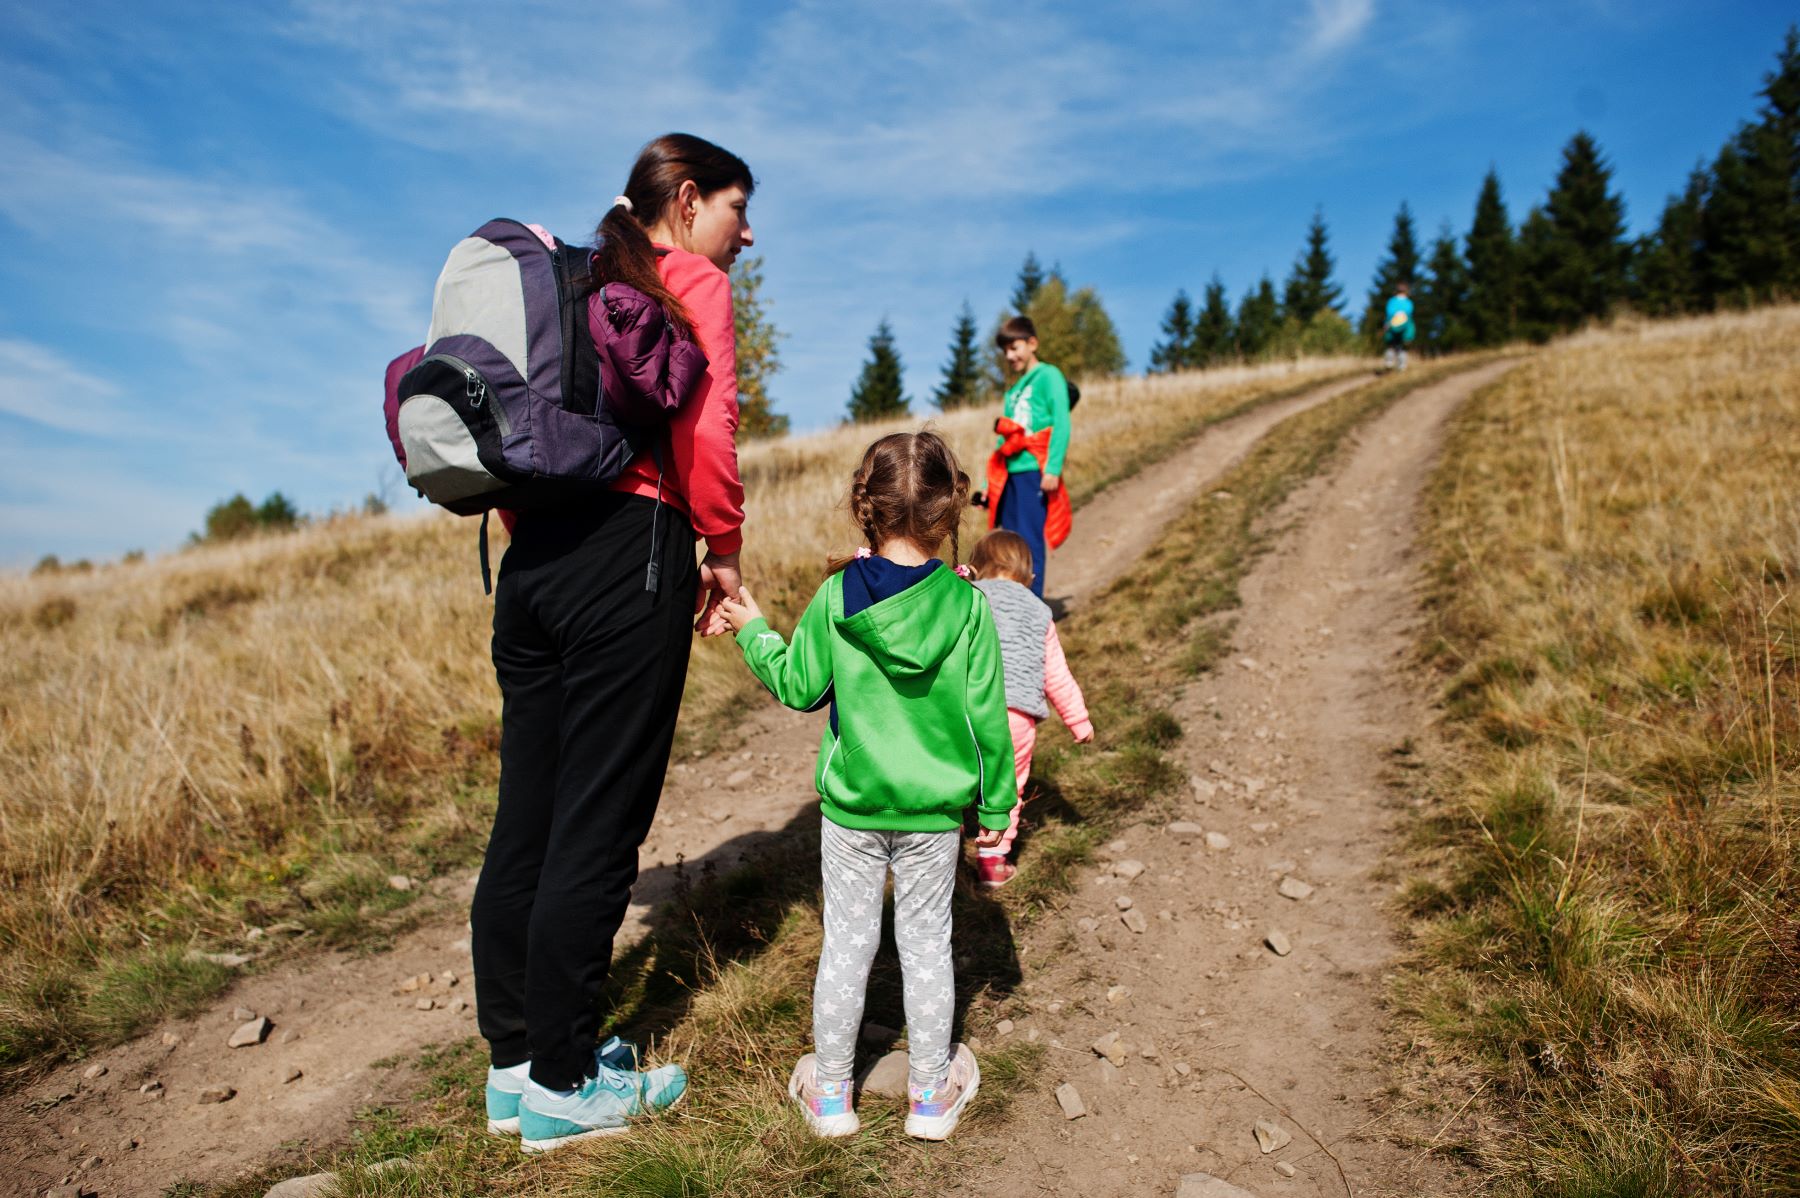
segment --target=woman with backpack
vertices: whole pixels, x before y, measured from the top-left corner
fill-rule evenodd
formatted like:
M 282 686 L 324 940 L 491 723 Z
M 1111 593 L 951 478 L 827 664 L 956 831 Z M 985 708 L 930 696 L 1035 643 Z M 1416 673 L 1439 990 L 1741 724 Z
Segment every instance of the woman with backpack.
M 639 1073 L 635 1048 L 613 1039 L 599 1044 L 599 999 L 638 868 L 638 854 L 658 805 L 684 685 L 692 635 L 722 598 L 738 594 L 743 494 L 736 458 L 735 342 L 728 268 L 753 237 L 745 212 L 755 181 L 742 159 L 695 136 L 669 133 L 642 148 L 625 187 L 596 229 L 595 282 L 626 284 L 659 303 L 677 335 L 697 341 L 709 367 L 649 450 L 640 453 L 606 495 L 564 508 L 536 508 L 519 514 L 496 586 L 492 653 L 503 700 L 498 806 L 471 913 L 479 1027 L 491 1048 L 487 1101 L 490 1132 L 520 1134 L 526 1152 L 624 1129 L 631 1117 L 661 1112 L 685 1092 L 686 1074 L 673 1064 Z M 590 323 L 607 318 L 600 293 L 590 304 Z M 703 537 L 708 551 L 697 567 L 692 543 Z

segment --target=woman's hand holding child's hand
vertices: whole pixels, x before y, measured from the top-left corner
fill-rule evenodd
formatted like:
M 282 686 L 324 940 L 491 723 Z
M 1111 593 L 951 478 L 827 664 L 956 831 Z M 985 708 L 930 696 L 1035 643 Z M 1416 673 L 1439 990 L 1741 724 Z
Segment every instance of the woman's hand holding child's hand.
M 747 587 L 740 587 L 737 598 L 725 597 L 718 602 L 717 612 L 733 633 L 739 632 L 751 622 L 764 616 Z

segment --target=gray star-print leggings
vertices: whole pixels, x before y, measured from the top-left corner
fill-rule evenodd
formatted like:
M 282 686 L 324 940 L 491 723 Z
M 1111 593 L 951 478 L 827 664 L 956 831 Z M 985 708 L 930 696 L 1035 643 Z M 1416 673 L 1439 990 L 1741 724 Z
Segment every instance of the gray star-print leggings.
M 813 1020 L 817 1078 L 830 1083 L 851 1077 L 869 973 L 879 944 L 885 885 L 890 868 L 895 881 L 895 939 L 902 969 L 911 1083 L 921 1087 L 935 1086 L 947 1076 L 954 1005 L 951 902 L 959 853 L 960 832 L 916 833 L 853 830 L 822 820 L 821 851 L 824 892 L 824 941 L 815 985 Z

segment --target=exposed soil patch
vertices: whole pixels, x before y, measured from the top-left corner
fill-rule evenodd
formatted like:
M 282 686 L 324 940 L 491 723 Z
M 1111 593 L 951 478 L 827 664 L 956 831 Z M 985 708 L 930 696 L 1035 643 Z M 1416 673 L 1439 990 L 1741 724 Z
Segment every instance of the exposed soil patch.
M 417 1082 L 407 1063 L 422 1049 L 475 1034 L 466 913 L 474 878 L 441 879 L 413 910 L 417 922 L 384 952 L 319 955 L 248 976 L 199 1017 L 167 1023 L 145 1037 L 56 1071 L 0 1107 L 0 1193 L 37 1195 L 71 1177 L 101 1196 L 159 1193 L 179 1180 L 221 1181 L 272 1163 L 301 1160 L 342 1140 L 358 1109 L 403 1097 Z M 642 935 L 656 906 L 675 893 L 678 870 L 728 869 L 795 828 L 814 829 L 817 816 L 811 781 L 818 736 L 818 719 L 770 707 L 748 718 L 736 747 L 673 766 L 657 821 L 642 854 L 643 871 L 618 944 L 621 950 Z M 1238 458 L 1275 423 L 1367 380 L 1337 381 L 1220 423 L 1170 458 L 1098 495 L 1078 513 L 1070 541 L 1052 556 L 1049 594 L 1070 607 L 1127 569 L 1192 494 Z M 266 1040 L 232 1049 L 227 1040 L 247 1018 L 239 1009 L 273 1021 Z M 234 1091 L 226 1102 L 202 1102 L 203 1091 L 220 1085 Z
M 1398 799 L 1388 780 L 1431 722 L 1420 680 L 1405 668 L 1417 621 L 1412 518 L 1449 412 L 1508 367 L 1503 363 L 1472 370 L 1407 396 L 1362 432 L 1339 470 L 1298 491 L 1278 517 L 1290 529 L 1246 579 L 1230 658 L 1186 689 L 1176 706 L 1191 785 L 1172 817 L 1122 832 L 1064 909 L 1033 926 L 1022 954 L 1034 962 L 1008 1032 L 1050 1046 L 1041 1092 L 1020 1098 L 968 1189 L 991 1195 L 1175 1194 L 1184 1174 L 1209 1173 L 1257 1195 L 1439 1195 L 1473 1188 L 1473 1181 L 1421 1149 L 1456 1111 L 1394 1089 L 1396 1045 L 1384 1011 L 1383 971 L 1398 951 L 1388 912 Z M 1054 1091 L 1071 1084 L 1088 1114 L 1069 1120 Z

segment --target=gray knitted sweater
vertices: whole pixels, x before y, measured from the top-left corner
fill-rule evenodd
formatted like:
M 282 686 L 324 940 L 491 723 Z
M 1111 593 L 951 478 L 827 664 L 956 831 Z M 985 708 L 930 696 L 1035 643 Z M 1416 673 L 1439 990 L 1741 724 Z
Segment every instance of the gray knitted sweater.
M 982 579 L 975 582 L 988 599 L 1001 644 L 1007 706 L 1039 719 L 1047 717 L 1045 665 L 1045 645 L 1052 619 L 1052 610 L 1027 587 L 1009 579 Z

